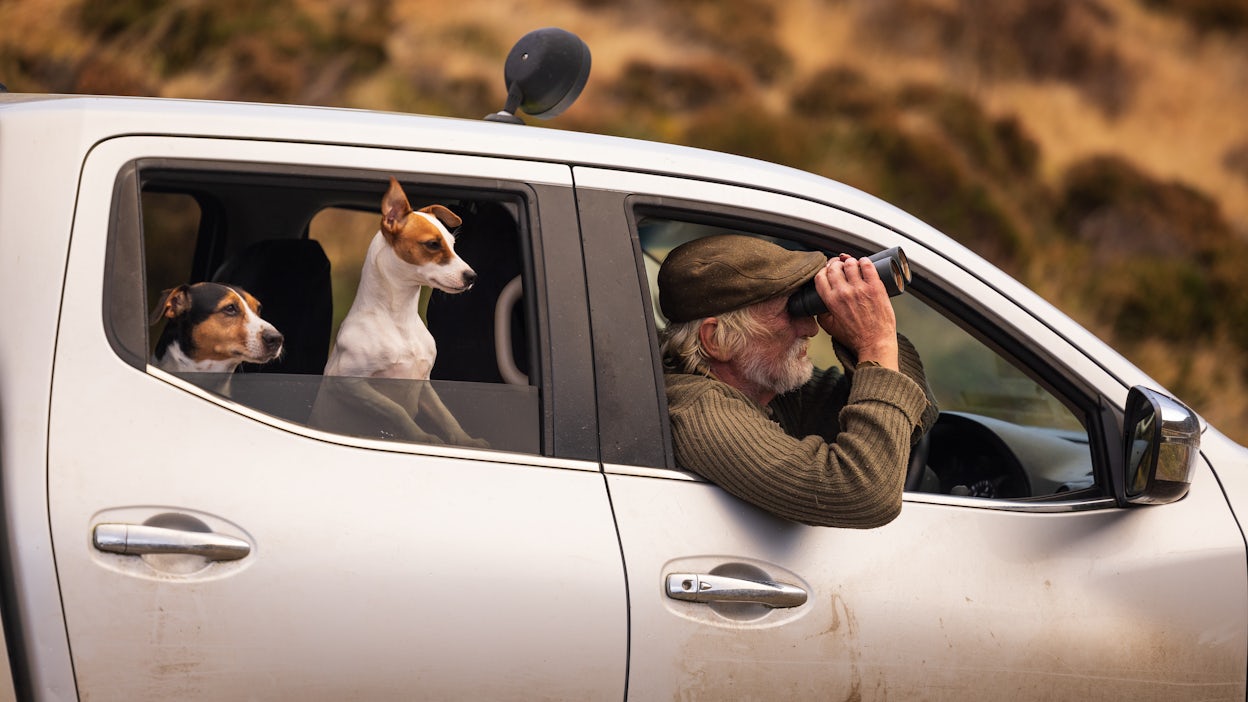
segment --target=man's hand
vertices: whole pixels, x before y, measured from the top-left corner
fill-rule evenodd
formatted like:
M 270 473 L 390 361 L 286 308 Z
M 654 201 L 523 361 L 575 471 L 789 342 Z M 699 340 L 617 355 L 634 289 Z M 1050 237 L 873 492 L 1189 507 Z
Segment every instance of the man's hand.
M 854 259 L 845 253 L 831 260 L 815 277 L 815 288 L 830 311 L 817 317 L 819 325 L 835 340 L 855 352 L 859 361 L 875 361 L 887 368 L 898 371 L 898 351 L 896 335 L 896 317 L 887 292 L 873 263 L 868 258 Z

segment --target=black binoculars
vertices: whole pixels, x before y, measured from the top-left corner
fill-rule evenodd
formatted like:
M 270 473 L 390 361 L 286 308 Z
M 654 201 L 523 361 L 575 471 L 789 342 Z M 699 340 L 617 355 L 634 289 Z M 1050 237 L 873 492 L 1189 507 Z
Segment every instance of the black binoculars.
M 907 258 L 900 247 L 893 247 L 870 256 L 890 297 L 900 295 L 911 282 L 911 274 Z M 819 315 L 828 311 L 816 289 L 813 277 L 790 297 L 787 304 L 788 313 L 794 317 L 806 317 Z

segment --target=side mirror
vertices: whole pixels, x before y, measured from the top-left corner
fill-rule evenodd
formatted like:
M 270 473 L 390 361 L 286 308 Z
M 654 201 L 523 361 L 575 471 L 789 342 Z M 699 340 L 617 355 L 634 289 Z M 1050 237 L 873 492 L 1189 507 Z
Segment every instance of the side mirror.
M 519 109 L 536 118 L 549 119 L 559 115 L 575 101 L 587 83 L 591 65 L 591 55 L 588 47 L 577 35 L 559 28 L 549 27 L 531 31 L 516 42 L 506 58 L 504 68 L 504 80 L 508 93 L 504 109 L 486 116 L 485 120 L 520 124 L 524 122 L 514 113 Z
M 1200 423 L 1194 412 L 1180 402 L 1166 395 L 1137 386 L 1130 390 L 1127 401 L 1124 429 L 1124 474 L 1120 483 L 1119 503 L 1143 505 L 1175 502 L 1187 494 L 1196 460 L 1199 454 Z

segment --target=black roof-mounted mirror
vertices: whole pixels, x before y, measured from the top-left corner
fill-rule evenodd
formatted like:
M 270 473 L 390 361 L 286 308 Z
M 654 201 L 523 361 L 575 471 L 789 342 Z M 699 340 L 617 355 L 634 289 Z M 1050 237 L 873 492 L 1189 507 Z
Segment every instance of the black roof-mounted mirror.
M 485 116 L 486 120 L 522 124 L 522 120 L 515 114 L 518 109 L 538 119 L 548 119 L 559 115 L 575 101 L 587 82 L 591 64 L 589 47 L 576 35 L 563 29 L 549 27 L 532 31 L 522 37 L 511 49 L 504 66 L 504 80 L 508 93 L 504 110 Z

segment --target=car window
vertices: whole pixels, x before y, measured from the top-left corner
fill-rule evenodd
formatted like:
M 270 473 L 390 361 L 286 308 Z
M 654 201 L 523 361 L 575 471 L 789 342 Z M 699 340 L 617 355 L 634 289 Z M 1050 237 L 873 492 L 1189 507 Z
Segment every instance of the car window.
M 900 332 L 914 344 L 924 363 L 926 374 L 941 411 L 940 419 L 918 451 L 922 451 L 926 466 L 917 492 L 1000 499 L 1069 498 L 1075 493 L 1099 494 L 1086 420 L 1077 403 L 1056 395 L 1043 380 L 1042 371 L 1005 355 L 984 341 L 992 332 L 956 320 L 913 292 L 892 298 Z M 721 217 L 705 221 L 685 214 L 647 214 L 638 219 L 637 229 L 656 327 L 666 324 L 658 305 L 657 272 L 667 253 L 680 244 L 698 237 L 730 232 L 757 235 L 791 249 L 810 249 L 803 243 L 814 240 L 810 232 L 792 232 L 790 236 L 771 225 L 764 227 L 748 221 L 724 222 Z M 829 337 L 821 332 L 812 341 L 808 354 L 818 368 L 840 368 Z M 846 242 L 843 249 L 858 256 L 872 253 Z M 840 253 L 821 243 L 824 253 Z
M 941 416 L 930 434 L 926 474 L 917 491 L 923 492 L 1009 499 L 1055 496 L 1093 488 L 1096 481 L 1088 430 L 1080 416 L 1017 362 L 1010 360 L 912 294 L 893 298 L 900 331 L 916 345 L 923 359 L 927 378 L 941 409 Z
M 140 251 L 144 316 L 148 321 L 142 352 L 126 352 L 125 334 L 114 335 L 114 346 L 124 358 L 145 357 L 144 370 L 157 375 L 168 372 L 218 396 L 279 419 L 327 432 L 377 439 L 542 453 L 538 383 L 530 367 L 536 320 L 525 292 L 532 284 L 527 203 L 520 193 L 431 181 L 429 177 L 387 173 L 297 171 L 162 161 L 136 164 L 129 178 L 136 183 L 139 217 L 124 217 L 127 197 L 117 198 L 119 213 L 112 234 L 112 251 Z M 356 299 L 366 255 L 380 227 L 382 200 L 392 175 L 399 181 L 413 209 L 440 204 L 460 222 L 448 227 L 455 238 L 454 251 L 476 276 L 471 288 L 457 295 L 424 287 L 418 299 L 419 317 L 438 347 L 429 379 L 361 377 L 359 372 L 325 375 L 343 321 Z M 192 325 L 187 318 L 172 318 L 169 293 L 197 283 L 220 283 L 243 289 L 258 302 L 259 315 L 282 336 L 283 352 L 274 360 L 241 363 L 235 372 L 161 368 L 155 366 L 160 337 L 171 325 Z M 106 327 L 119 330 L 139 315 L 131 296 L 106 292 Z M 114 270 L 105 287 L 130 285 L 128 277 Z M 373 312 L 384 302 L 361 303 L 363 312 Z

